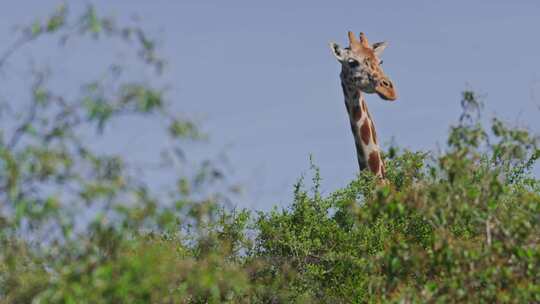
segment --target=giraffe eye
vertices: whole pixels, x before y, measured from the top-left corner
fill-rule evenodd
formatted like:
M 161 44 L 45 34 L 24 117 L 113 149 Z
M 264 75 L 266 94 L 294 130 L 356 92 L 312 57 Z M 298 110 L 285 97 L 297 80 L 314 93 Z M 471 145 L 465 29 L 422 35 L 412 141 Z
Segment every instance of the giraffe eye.
M 379 65 L 382 65 L 383 64 L 383 60 L 380 60 Z
M 348 61 L 348 65 L 353 68 L 357 67 L 359 66 L 359 62 L 357 60 L 353 59 L 349 59 Z

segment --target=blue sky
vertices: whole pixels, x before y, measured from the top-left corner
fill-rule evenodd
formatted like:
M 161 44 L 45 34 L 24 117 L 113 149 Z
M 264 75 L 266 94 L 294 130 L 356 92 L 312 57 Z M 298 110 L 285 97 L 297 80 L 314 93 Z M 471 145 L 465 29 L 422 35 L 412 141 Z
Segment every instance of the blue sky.
M 311 153 L 322 172 L 323 190 L 327 193 L 348 183 L 358 171 L 353 141 L 348 123 L 338 76 L 340 67 L 328 49 L 328 42 L 346 43 L 346 30 L 364 31 L 372 42 L 386 40 L 390 43 L 383 56 L 385 71 L 393 80 L 401 97 L 394 103 L 385 102 L 374 96 L 368 96 L 368 104 L 375 121 L 381 142 L 388 143 L 392 140 L 399 145 L 415 150 L 443 148 L 449 125 L 459 116 L 460 91 L 470 87 L 485 96 L 486 115 L 495 114 L 508 122 L 540 131 L 540 42 L 537 35 L 540 24 L 540 1 L 461 1 L 231 1 L 100 0 L 92 1 L 100 11 L 121 18 L 138 15 L 142 25 L 156 36 L 169 63 L 165 77 L 175 111 L 196 117 L 210 136 L 210 142 L 202 148 L 207 153 L 225 152 L 234 171 L 234 178 L 246 187 L 246 194 L 239 202 L 242 207 L 265 209 L 289 203 L 294 181 L 309 168 L 308 158 Z M 12 38 L 12 25 L 30 23 L 35 17 L 44 16 L 60 2 L 49 0 L 4 1 L 0 23 L 0 42 L 4 47 Z M 152 137 L 153 129 L 126 135 L 136 158 L 143 160 L 148 156 L 144 147 L 136 147 L 145 138 Z M 76 79 L 85 77 L 85 66 L 90 70 L 93 64 L 91 55 L 78 70 L 71 71 Z M 46 61 L 52 63 L 63 59 L 42 49 Z M 76 8 L 88 1 L 69 1 Z

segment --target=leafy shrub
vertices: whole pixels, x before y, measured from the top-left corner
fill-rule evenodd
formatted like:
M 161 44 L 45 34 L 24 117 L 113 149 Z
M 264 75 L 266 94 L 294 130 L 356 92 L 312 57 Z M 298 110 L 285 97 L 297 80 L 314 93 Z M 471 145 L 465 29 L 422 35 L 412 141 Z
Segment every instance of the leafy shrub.
M 392 148 L 388 162 L 389 185 L 376 188 L 372 175 L 363 174 L 348 186 L 325 198 L 317 192 L 319 180 L 315 179 L 314 193 L 310 194 L 297 186 L 293 205 L 287 209 L 260 215 L 257 222 L 258 232 L 255 255 L 283 258 L 273 260 L 277 266 L 284 262 L 292 264 L 298 275 L 290 284 L 302 294 L 306 293 L 324 303 L 385 301 L 396 302 L 425 302 L 430 301 L 453 302 L 539 302 L 540 275 L 535 271 L 540 265 L 540 212 L 540 182 L 529 174 L 534 162 L 540 155 L 536 139 L 525 130 L 508 127 L 496 118 L 492 122 L 492 134 L 487 133 L 471 111 L 479 106 L 474 93 L 466 91 L 463 96 L 464 113 L 458 125 L 451 128 L 447 151 L 437 156 L 411 152 L 397 153 L 396 148 Z

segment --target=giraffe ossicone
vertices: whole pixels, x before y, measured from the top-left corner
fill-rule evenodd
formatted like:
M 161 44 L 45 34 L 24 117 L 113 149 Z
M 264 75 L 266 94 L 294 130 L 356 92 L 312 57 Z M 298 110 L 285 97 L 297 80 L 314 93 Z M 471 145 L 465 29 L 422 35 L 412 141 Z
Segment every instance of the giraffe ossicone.
M 385 175 L 385 165 L 381 155 L 381 150 L 378 144 L 377 136 L 374 123 L 367 107 L 364 93 L 369 94 L 375 93 L 383 99 L 392 101 L 397 99 L 397 92 L 392 82 L 385 74 L 381 66 L 382 62 L 380 57 L 387 44 L 386 42 L 378 42 L 370 45 L 364 33 L 360 33 L 358 40 L 352 31 L 348 31 L 349 47 L 343 48 L 334 42 L 330 43 L 330 47 L 334 55 L 341 64 L 342 68 L 340 76 L 347 110 L 356 147 L 359 167 L 361 171 L 367 169 L 384 179 Z

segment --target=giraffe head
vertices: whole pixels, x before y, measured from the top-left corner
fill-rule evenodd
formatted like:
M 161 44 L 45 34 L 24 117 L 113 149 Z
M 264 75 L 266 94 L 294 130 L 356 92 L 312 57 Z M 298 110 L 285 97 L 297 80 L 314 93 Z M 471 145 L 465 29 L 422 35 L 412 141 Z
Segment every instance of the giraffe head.
M 380 57 L 387 44 L 386 42 L 380 42 L 370 45 L 364 33 L 360 33 L 358 40 L 350 30 L 348 33 L 350 46 L 346 48 L 341 47 L 335 43 L 330 43 L 331 50 L 335 56 L 342 65 L 342 79 L 349 85 L 353 86 L 363 92 L 368 93 L 376 93 L 382 98 L 386 100 L 395 100 L 397 97 L 397 93 L 391 80 L 385 75 L 381 66 L 382 62 Z

